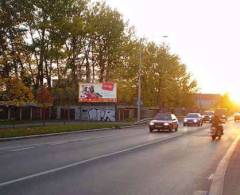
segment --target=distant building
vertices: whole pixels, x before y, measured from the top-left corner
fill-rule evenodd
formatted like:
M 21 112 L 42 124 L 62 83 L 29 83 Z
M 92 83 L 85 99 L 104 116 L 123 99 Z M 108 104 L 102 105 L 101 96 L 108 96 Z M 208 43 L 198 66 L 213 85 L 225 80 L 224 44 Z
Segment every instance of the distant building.
M 197 93 L 199 94 L 194 94 L 194 99 L 196 104 L 199 109 L 203 110 L 207 110 L 212 108 L 217 105 L 220 101 L 222 97 L 221 94 L 207 94 Z

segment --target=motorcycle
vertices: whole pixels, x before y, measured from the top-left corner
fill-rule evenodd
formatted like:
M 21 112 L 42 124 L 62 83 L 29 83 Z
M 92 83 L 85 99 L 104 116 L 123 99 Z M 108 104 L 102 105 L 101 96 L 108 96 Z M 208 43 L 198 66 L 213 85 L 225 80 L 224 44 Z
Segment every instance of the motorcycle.
M 212 126 L 210 132 L 210 136 L 211 136 L 213 141 L 217 138 L 220 140 L 223 134 L 223 126 L 216 127 Z

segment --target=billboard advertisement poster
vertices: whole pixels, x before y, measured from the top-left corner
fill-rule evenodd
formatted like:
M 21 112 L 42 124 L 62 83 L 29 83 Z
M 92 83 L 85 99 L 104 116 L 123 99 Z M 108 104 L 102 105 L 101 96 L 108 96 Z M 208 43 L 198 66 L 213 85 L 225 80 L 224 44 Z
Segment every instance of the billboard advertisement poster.
M 109 82 L 102 82 L 104 83 L 99 83 L 95 84 L 91 83 L 79 83 L 79 102 L 117 102 L 117 86 L 115 83 Z

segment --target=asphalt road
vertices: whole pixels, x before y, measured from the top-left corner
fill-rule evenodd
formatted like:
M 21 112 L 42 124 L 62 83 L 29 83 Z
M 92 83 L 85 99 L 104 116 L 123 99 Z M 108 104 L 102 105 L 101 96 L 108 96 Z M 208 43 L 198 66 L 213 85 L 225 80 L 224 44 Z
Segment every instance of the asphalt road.
M 209 127 L 205 126 L 201 128 L 182 128 L 176 133 L 149 133 L 147 127 L 136 127 L 127 129 L 75 134 L 31 139 L 5 142 L 0 142 L 0 194 L 6 195 L 10 194 L 23 195 L 43 195 L 47 194 L 52 195 L 59 195 L 80 194 L 87 195 L 96 194 L 133 195 L 158 194 L 168 195 L 179 194 L 183 195 L 200 194 L 207 194 L 212 177 L 219 162 L 231 144 L 238 133 L 239 126 L 230 123 L 226 125 L 225 135 L 221 141 L 212 142 L 208 135 Z

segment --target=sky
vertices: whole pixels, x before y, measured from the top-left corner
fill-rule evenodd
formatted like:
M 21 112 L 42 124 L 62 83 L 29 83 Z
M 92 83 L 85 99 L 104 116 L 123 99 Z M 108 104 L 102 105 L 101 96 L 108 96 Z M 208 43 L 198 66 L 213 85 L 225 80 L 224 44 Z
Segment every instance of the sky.
M 188 70 L 198 82 L 201 93 L 222 93 L 229 92 L 232 97 L 240 100 L 240 40 L 240 10 L 240 1 L 236 0 L 106 0 L 107 4 L 121 12 L 126 22 L 128 20 L 131 25 L 135 26 L 137 36 L 146 38 L 157 43 L 167 43 L 171 48 L 171 52 L 179 55 L 183 63 L 187 65 Z M 166 34 L 169 38 L 163 38 Z

